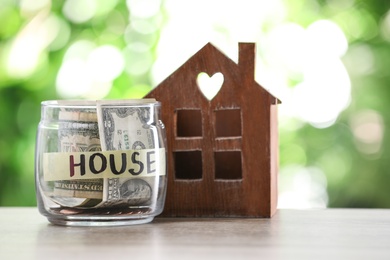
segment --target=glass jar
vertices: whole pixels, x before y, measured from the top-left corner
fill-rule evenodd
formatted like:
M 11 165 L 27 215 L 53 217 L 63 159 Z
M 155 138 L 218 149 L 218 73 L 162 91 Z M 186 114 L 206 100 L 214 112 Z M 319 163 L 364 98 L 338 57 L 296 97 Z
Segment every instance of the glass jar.
M 137 100 L 91 101 L 44 101 L 41 105 L 41 120 L 38 127 L 36 144 L 35 177 L 38 208 L 41 214 L 47 217 L 50 222 L 54 224 L 73 226 L 108 226 L 138 224 L 150 222 L 154 217 L 162 212 L 165 200 L 167 179 L 166 170 L 166 137 L 164 125 L 160 119 L 160 112 L 161 104 L 153 99 L 141 99 Z

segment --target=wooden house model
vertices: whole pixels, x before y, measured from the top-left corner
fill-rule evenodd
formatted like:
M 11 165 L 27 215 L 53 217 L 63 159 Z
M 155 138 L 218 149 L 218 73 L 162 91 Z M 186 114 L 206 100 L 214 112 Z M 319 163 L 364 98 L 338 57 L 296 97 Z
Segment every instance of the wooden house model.
M 277 198 L 278 148 L 277 107 L 279 101 L 254 80 L 255 64 L 255 43 L 239 43 L 238 65 L 210 43 L 208 43 L 147 95 L 162 102 L 162 120 L 166 127 L 168 147 L 168 184 L 166 201 L 163 216 L 182 217 L 270 217 L 276 212 Z M 224 79 L 221 89 L 211 100 L 205 97 L 197 82 L 198 75 L 203 72 L 211 76 L 217 73 L 222 73 Z

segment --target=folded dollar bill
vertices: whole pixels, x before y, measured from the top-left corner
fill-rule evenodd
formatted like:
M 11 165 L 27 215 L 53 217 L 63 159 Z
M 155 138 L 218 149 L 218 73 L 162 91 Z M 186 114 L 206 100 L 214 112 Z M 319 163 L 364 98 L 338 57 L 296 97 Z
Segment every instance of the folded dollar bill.
M 129 150 L 156 149 L 159 154 L 160 152 L 159 138 L 157 129 L 153 126 L 158 120 L 155 116 L 155 112 L 152 106 L 146 105 L 156 101 L 153 99 L 144 99 L 135 103 L 124 100 L 118 100 L 114 102 L 108 101 L 97 101 L 97 111 L 99 123 L 99 129 L 102 151 L 121 150 Z M 108 178 L 104 179 L 102 203 L 98 207 L 116 206 L 119 205 L 146 205 L 151 203 L 156 200 L 160 184 L 160 177 L 141 177 L 139 178 Z M 165 169 L 165 161 L 158 164 L 163 165 Z

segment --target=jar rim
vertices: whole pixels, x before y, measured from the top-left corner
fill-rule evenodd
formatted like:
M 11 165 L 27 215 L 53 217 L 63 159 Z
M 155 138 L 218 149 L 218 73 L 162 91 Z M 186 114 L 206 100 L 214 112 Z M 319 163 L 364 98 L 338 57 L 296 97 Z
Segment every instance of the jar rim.
M 151 98 L 147 98 L 145 99 L 131 99 L 109 100 L 46 100 L 41 102 L 41 107 L 65 107 L 74 108 L 78 107 L 87 108 L 96 108 L 98 103 L 104 101 L 105 105 L 116 106 L 135 106 L 139 107 L 152 105 L 155 106 L 161 106 L 161 102 L 155 100 Z

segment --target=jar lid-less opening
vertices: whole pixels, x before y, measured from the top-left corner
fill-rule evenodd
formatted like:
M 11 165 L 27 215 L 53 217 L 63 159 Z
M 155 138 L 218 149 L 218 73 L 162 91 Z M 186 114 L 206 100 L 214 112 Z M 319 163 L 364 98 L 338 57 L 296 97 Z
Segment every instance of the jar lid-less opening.
M 83 108 L 96 108 L 96 105 L 101 102 L 105 105 L 114 106 L 138 106 L 136 107 L 145 106 L 151 106 L 149 105 L 160 106 L 161 103 L 152 98 L 147 98 L 145 99 L 134 99 L 112 100 L 49 100 L 41 102 L 41 105 L 47 107 L 60 107 L 67 108 L 65 107 L 74 108 L 78 107 Z

